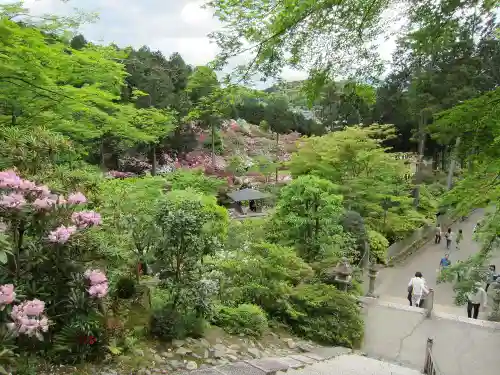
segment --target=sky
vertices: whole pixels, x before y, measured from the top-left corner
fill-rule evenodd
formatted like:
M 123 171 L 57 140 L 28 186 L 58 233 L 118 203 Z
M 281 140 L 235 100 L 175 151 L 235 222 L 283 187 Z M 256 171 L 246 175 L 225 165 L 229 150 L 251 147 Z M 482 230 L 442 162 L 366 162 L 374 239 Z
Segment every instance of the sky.
M 184 60 L 191 65 L 204 65 L 213 59 L 218 51 L 217 46 L 209 41 L 207 34 L 219 28 L 221 24 L 213 16 L 210 10 L 201 9 L 204 0 L 70 0 L 66 2 L 59 0 L 27 0 L 23 3 L 34 14 L 48 14 L 65 15 L 73 13 L 75 8 L 88 12 L 98 12 L 99 20 L 92 24 L 82 26 L 82 32 L 87 40 L 104 44 L 114 43 L 121 47 L 130 46 L 137 48 L 147 44 L 152 50 L 160 50 L 166 57 L 175 52 L 180 53 Z M 306 78 L 306 72 L 297 71 L 286 68 L 282 74 L 282 78 L 287 81 L 293 81 Z M 380 52 L 383 58 L 389 60 L 395 48 L 394 39 L 381 43 Z M 239 56 L 238 62 L 248 60 L 250 56 Z M 0 0 L 0 3 L 10 3 L 16 0 Z

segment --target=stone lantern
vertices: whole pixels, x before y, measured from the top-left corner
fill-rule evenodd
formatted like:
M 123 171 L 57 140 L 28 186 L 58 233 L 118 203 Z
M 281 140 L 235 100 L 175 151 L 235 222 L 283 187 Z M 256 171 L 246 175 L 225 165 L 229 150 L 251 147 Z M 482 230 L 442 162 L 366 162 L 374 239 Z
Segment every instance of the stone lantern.
M 349 285 L 350 285 L 352 278 L 353 270 L 348 261 L 347 258 L 342 258 L 341 262 L 335 267 L 335 279 L 334 277 L 335 282 L 339 283 L 344 286 L 344 290 L 348 291 L 347 290 Z
M 369 289 L 367 294 L 365 295 L 368 297 L 376 298 L 376 295 L 374 294 L 375 286 L 375 281 L 378 274 L 378 267 L 376 263 L 372 262 L 368 270 L 369 284 Z

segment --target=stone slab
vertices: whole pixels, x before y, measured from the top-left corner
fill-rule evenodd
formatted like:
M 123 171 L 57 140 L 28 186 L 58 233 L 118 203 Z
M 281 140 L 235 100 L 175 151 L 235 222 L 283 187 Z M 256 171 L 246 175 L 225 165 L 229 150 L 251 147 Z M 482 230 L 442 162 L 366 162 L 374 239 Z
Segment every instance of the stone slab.
M 247 363 L 262 370 L 267 374 L 274 374 L 279 371 L 286 371 L 291 367 L 287 363 L 282 360 L 282 358 L 272 358 L 267 358 L 257 359 L 245 361 Z
M 217 371 L 221 372 L 227 375 L 266 375 L 265 371 L 244 362 L 235 362 L 235 363 L 219 366 L 216 367 Z
M 296 360 L 304 363 L 308 365 L 310 365 L 316 363 L 316 360 L 310 359 L 312 358 L 307 357 L 304 355 L 291 355 L 287 357 L 289 357 Z
M 326 359 L 326 358 L 318 354 L 311 352 L 304 352 L 302 355 L 312 359 L 316 361 L 322 361 Z
M 280 360 L 288 365 L 290 369 L 299 369 L 305 367 L 306 364 L 305 363 L 289 357 L 284 357 L 280 358 Z
M 343 355 L 351 354 L 352 353 L 352 349 L 347 348 L 343 347 L 318 347 L 320 348 L 315 348 L 312 353 L 313 353 L 322 357 L 327 360 L 336 357 Z
M 217 371 L 216 367 L 212 367 L 210 368 L 206 368 L 189 371 L 188 370 L 178 371 L 173 371 L 178 375 L 188 375 L 186 374 L 193 375 L 222 375 L 222 373 L 218 371 Z

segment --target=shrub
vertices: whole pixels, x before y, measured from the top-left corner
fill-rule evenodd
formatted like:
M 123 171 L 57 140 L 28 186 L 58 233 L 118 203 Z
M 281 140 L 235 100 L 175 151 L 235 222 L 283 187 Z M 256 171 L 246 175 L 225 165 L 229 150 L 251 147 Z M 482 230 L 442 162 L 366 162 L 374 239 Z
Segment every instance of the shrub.
M 118 281 L 115 288 L 116 292 L 116 297 L 117 297 L 121 299 L 129 299 L 133 297 L 135 295 L 136 291 L 136 285 L 137 283 L 135 279 L 130 277 L 121 277 Z
M 153 311 L 150 322 L 150 332 L 153 336 L 165 341 L 169 341 L 175 339 L 183 339 L 187 337 L 197 338 L 202 337 L 207 322 L 201 317 L 200 317 L 193 311 L 185 311 L 174 309 L 172 305 L 167 305 Z
M 250 304 L 242 304 L 235 308 L 224 306 L 220 306 L 217 310 L 213 319 L 214 324 L 225 329 L 229 334 L 243 334 L 249 336 L 260 337 L 268 327 L 268 323 L 267 318 L 263 310 L 259 306 Z
M 370 248 L 370 256 L 373 256 L 377 262 L 385 264 L 387 260 L 387 250 L 389 246 L 389 242 L 382 234 L 378 232 L 373 230 L 368 230 L 368 236 Z
M 362 342 L 364 325 L 356 299 L 352 296 L 326 284 L 303 284 L 293 289 L 290 295 L 289 306 L 284 322 L 288 324 L 295 333 L 305 338 L 329 345 L 351 347 L 357 347 Z

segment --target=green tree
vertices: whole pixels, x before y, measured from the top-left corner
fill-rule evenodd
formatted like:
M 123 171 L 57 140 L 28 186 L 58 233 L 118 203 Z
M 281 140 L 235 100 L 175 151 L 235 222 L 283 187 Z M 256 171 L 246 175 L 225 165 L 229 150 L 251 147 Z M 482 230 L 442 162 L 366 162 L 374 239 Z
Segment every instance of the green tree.
M 336 193 L 343 196 L 345 208 L 360 213 L 368 226 L 383 233 L 393 241 L 404 236 L 425 222 L 426 217 L 411 208 L 411 187 L 404 177 L 408 170 L 403 161 L 395 158 L 394 154 L 388 153 L 382 145 L 382 141 L 392 136 L 394 129 L 389 126 L 349 127 L 342 131 L 335 132 L 319 137 L 311 137 L 302 141 L 297 153 L 293 155 L 290 164 L 290 169 L 294 177 L 310 174 L 323 178 L 332 182 L 336 188 Z M 385 211 L 381 203 L 387 198 L 399 203 L 399 207 L 394 207 L 387 212 L 387 222 L 384 226 L 384 217 Z
M 310 262 L 326 256 L 339 249 L 342 244 L 342 227 L 339 222 L 342 210 L 342 197 L 337 194 L 338 190 L 330 181 L 313 176 L 300 176 L 282 189 L 275 213 L 274 220 L 278 228 L 280 238 L 287 244 L 296 246 L 303 258 Z

